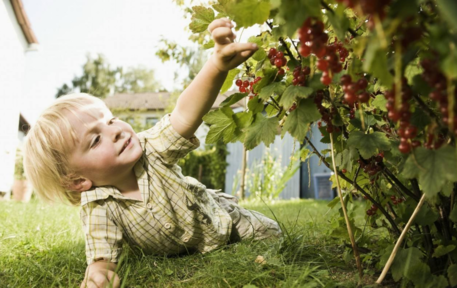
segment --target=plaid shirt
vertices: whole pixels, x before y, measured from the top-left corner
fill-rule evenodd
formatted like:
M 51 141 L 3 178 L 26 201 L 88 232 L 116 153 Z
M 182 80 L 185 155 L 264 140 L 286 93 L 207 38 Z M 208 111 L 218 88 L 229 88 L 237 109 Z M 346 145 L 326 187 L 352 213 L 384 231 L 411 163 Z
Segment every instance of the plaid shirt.
M 138 134 L 143 151 L 143 156 L 134 167 L 143 201 L 126 197 L 114 187 L 98 187 L 82 193 L 81 204 L 81 219 L 86 242 L 86 255 L 88 264 L 101 259 L 112 262 L 117 262 L 121 252 L 123 240 L 141 248 L 146 253 L 163 255 L 180 253 L 188 250 L 196 250 L 202 252 L 210 251 L 227 243 L 232 229 L 232 221 L 230 215 L 216 203 L 214 199 L 209 194 L 205 186 L 193 178 L 183 176 L 181 169 L 176 163 L 181 158 L 191 151 L 197 148 L 200 144 L 197 138 L 188 140 L 179 135 L 172 127 L 167 114 L 154 127 Z

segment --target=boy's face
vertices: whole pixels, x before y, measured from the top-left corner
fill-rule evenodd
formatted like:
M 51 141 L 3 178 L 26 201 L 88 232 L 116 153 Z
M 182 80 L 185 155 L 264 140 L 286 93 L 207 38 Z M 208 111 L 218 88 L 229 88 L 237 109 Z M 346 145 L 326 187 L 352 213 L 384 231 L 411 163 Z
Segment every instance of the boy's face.
M 68 112 L 68 119 L 75 132 L 76 141 L 72 144 L 69 160 L 70 166 L 78 175 L 91 181 L 93 186 L 116 186 L 117 183 L 126 179 L 125 177 L 131 177 L 135 163 L 139 160 L 142 154 L 142 149 L 137 136 L 130 125 L 112 116 L 111 112 L 105 107 L 99 104 L 88 104 L 84 111 L 79 110 L 74 113 Z

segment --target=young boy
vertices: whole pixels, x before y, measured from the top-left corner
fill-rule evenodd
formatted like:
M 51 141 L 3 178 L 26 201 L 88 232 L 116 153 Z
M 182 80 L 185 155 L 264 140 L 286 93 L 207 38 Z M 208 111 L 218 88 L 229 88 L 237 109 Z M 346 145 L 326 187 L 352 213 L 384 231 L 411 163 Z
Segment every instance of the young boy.
M 184 176 L 176 162 L 200 144 L 194 133 L 202 122 L 202 117 L 210 110 L 229 71 L 248 59 L 258 48 L 253 43 L 233 43 L 232 23 L 225 19 L 217 19 L 208 26 L 215 42 L 214 53 L 191 84 L 180 96 L 173 112 L 147 131 L 136 134 L 129 124 L 115 118 L 100 99 L 84 94 L 69 95 L 60 98 L 44 112 L 29 132 L 25 147 L 25 170 L 37 193 L 50 200 L 60 199 L 81 206 L 81 219 L 86 241 L 87 270 L 81 287 L 106 287 L 110 282 L 117 288 L 121 282 L 115 272 L 123 241 L 140 248 L 146 253 L 163 255 L 184 253 L 189 251 L 208 252 L 231 242 L 243 239 L 261 239 L 281 235 L 281 230 L 276 222 L 255 211 L 250 211 L 238 206 L 234 197 L 222 192 L 208 189 L 193 178 Z

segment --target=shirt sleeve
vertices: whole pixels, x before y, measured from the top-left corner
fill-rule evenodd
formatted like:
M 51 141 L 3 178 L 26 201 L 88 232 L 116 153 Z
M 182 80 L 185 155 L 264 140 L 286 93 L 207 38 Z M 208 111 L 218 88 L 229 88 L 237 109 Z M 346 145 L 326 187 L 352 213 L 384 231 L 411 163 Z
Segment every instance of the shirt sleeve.
M 172 126 L 170 120 L 170 114 L 167 114 L 153 127 L 138 134 L 139 138 L 144 142 L 144 148 L 146 151 L 146 155 L 155 154 L 163 163 L 172 165 L 177 163 L 179 159 L 183 158 L 190 152 L 201 146 L 198 138 L 194 136 L 189 139 L 182 137 Z
M 82 207 L 80 216 L 81 216 L 82 225 L 85 236 L 86 248 L 86 254 L 87 264 L 89 265 L 96 261 L 101 260 L 109 262 L 118 262 L 118 259 L 122 250 L 122 232 L 108 216 L 107 213 L 107 209 L 105 205 L 101 205 L 96 202 L 90 202 L 83 206 Z

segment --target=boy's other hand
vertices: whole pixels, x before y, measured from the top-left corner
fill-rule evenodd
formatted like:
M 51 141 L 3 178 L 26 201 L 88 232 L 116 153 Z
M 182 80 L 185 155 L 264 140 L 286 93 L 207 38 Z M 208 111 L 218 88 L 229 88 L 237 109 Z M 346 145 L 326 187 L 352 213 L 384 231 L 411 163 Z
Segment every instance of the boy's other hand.
M 256 52 L 258 48 L 256 44 L 252 43 L 235 43 L 233 42 L 236 37 L 232 31 L 233 25 L 229 19 L 216 19 L 209 25 L 208 29 L 215 43 L 213 56 L 211 56 L 211 60 L 216 67 L 221 71 L 226 72 L 236 67 L 245 61 Z
M 119 288 L 120 286 L 120 280 L 118 275 L 114 272 L 117 266 L 118 265 L 114 263 L 110 263 L 102 261 L 96 261 L 87 267 L 84 279 L 80 286 L 82 288 L 102 288 L 106 287 Z

